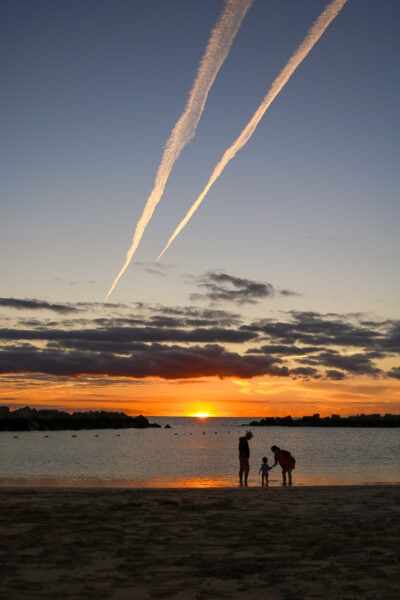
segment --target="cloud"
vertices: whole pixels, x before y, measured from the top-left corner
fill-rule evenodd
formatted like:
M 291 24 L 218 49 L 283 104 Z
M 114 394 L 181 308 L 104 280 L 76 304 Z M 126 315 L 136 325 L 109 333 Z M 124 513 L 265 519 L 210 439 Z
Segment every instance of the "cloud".
M 398 342 L 397 337 L 398 322 L 387 321 L 375 321 L 365 325 L 353 315 L 345 316 L 331 314 L 323 315 L 313 312 L 306 312 L 290 311 L 286 320 L 276 321 L 265 319 L 251 324 L 245 328 L 264 335 L 266 339 L 283 344 L 302 344 L 312 346 L 336 346 L 365 348 L 369 350 L 381 351 L 386 354 L 389 349 L 395 351 Z
M 318 373 L 317 369 L 310 367 L 298 367 L 291 370 L 291 375 L 296 377 L 296 376 L 304 378 L 311 378 L 316 379 L 321 377 L 322 376 Z
M 239 305 L 248 304 L 254 304 L 265 298 L 272 297 L 276 294 L 272 285 L 268 283 L 262 283 L 242 278 L 237 277 L 221 272 L 208 272 L 199 280 L 199 287 L 206 290 L 205 294 L 193 294 L 190 299 L 206 299 L 213 302 L 233 302 Z
M 382 348 L 387 351 L 390 351 L 396 354 L 400 353 L 400 322 L 391 322 L 389 321 L 385 324 L 388 328 L 388 334 L 382 342 Z
M 300 297 L 303 295 L 295 291 L 286 289 L 280 289 L 278 293 L 279 293 L 280 296 L 289 297 Z
M 227 377 L 250 378 L 265 374 L 287 376 L 289 370 L 276 366 L 272 361 L 260 356 L 244 356 L 231 352 L 216 344 L 208 344 L 202 347 L 194 346 L 188 348 L 175 345 L 171 346 L 158 344 L 146 345 L 142 344 L 132 355 L 124 356 L 108 352 L 69 351 L 52 348 L 43 350 L 27 345 L 7 349 L 0 354 L 0 373 L 45 373 L 51 375 L 69 376 L 92 375 L 107 375 L 111 377 L 129 377 L 134 378 L 157 377 L 168 379 L 180 379 L 216 376 L 222 378 Z
M 399 379 L 400 379 L 400 367 L 394 367 L 388 372 L 388 376 L 392 378 Z
M 315 365 L 321 365 L 336 368 L 357 375 L 370 375 L 374 376 L 380 374 L 381 370 L 373 365 L 371 358 L 372 357 L 365 353 L 360 353 L 348 355 L 341 354 L 333 350 L 329 350 L 321 353 L 314 358 L 304 362 Z
M 243 343 L 256 337 L 255 333 L 233 329 L 222 329 L 213 327 L 188 329 L 143 326 L 145 327 L 134 327 L 130 326 L 122 327 L 110 326 L 106 328 L 78 329 L 65 330 L 61 329 L 36 329 L 32 330 L 22 329 L 0 329 L 0 339 L 7 340 L 44 340 L 48 342 L 61 344 L 67 346 L 92 348 L 95 352 L 111 344 L 118 350 L 122 351 L 127 346 L 133 346 L 138 343 L 145 342 L 176 342 L 213 343 L 217 342 L 226 343 Z
M 326 378 L 329 379 L 339 381 L 345 379 L 346 377 L 345 373 L 335 370 L 327 370 L 326 373 Z
M 168 307 L 156 306 L 153 310 L 155 314 L 151 314 L 150 318 L 153 323 L 158 320 L 161 324 L 163 319 L 170 319 L 175 325 L 197 327 L 207 326 L 212 322 L 215 326 L 224 327 L 240 326 L 242 322 L 242 317 L 238 313 L 225 310 L 213 309 L 204 309 L 192 306 L 180 307 Z
M 321 380 L 326 379 L 339 381 L 345 378 L 362 376 L 400 379 L 400 368 L 396 367 L 385 373 L 381 367 L 380 360 L 394 357 L 399 339 L 400 322 L 395 320 L 366 319 L 364 315 L 344 315 L 291 311 L 256 321 L 249 321 L 238 313 L 223 310 L 204 309 L 192 306 L 178 307 L 151 306 L 147 304 L 118 305 L 117 309 L 110 311 L 110 305 L 89 304 L 68 306 L 71 314 L 65 316 L 61 310 L 50 320 L 29 319 L 29 312 L 35 316 L 41 301 L 30 299 L 23 314 L 18 313 L 11 328 L 9 319 L 6 327 L 0 328 L 0 372 L 16 377 L 23 373 L 28 376 L 108 378 L 127 377 L 134 379 L 157 377 L 165 379 L 194 379 L 200 377 L 233 377 L 245 379 L 263 375 Z M 252 295 L 251 281 L 220 274 L 212 274 L 211 280 L 219 290 L 229 284 L 236 291 Z M 17 299 L 8 299 L 12 308 L 19 305 Z
M 268 345 L 263 345 L 259 348 L 252 348 L 250 352 L 258 353 L 262 353 L 266 355 L 291 356 L 302 356 L 311 354 L 319 351 L 321 349 L 315 345 L 315 347 L 311 346 L 281 345 L 275 345 L 272 344 Z
M 66 314 L 75 312 L 80 309 L 75 306 L 68 304 L 53 304 L 45 301 L 30 299 L 1 298 L 0 298 L 0 306 L 17 309 L 18 310 L 49 310 L 57 313 Z

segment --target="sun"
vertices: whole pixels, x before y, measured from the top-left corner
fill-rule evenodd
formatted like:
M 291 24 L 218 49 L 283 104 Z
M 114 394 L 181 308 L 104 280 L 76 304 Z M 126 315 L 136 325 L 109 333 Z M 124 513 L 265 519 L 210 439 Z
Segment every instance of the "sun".
M 206 419 L 210 417 L 210 414 L 205 412 L 198 412 L 192 415 L 192 416 L 199 419 Z

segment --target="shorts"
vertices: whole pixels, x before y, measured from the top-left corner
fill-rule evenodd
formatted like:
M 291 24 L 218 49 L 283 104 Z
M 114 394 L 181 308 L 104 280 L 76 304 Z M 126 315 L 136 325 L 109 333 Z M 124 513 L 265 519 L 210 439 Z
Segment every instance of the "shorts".
M 240 470 L 243 471 L 249 471 L 249 458 L 243 456 L 239 456 Z

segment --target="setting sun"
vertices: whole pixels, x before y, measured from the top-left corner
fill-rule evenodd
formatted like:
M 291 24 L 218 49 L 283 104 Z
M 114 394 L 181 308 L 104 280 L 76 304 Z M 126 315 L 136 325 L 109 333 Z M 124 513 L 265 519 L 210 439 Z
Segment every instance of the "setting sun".
M 202 419 L 206 419 L 210 417 L 210 414 L 208 413 L 203 412 L 199 412 L 192 415 L 192 416 L 196 418 Z

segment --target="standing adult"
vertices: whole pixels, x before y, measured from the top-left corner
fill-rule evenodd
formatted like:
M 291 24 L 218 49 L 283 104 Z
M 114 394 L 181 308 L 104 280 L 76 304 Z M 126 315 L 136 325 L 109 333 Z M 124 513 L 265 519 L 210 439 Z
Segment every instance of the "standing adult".
M 249 464 L 250 454 L 250 450 L 248 442 L 253 436 L 252 432 L 248 431 L 245 435 L 239 438 L 239 480 L 240 486 L 248 486 L 248 476 L 250 467 Z
M 274 468 L 278 464 L 281 466 L 282 470 L 283 485 L 286 485 L 286 474 L 288 477 L 288 481 L 289 485 L 292 485 L 292 471 L 295 467 L 295 459 L 289 451 L 282 449 L 275 445 L 271 446 L 271 450 L 274 454 L 274 463 L 271 468 Z

